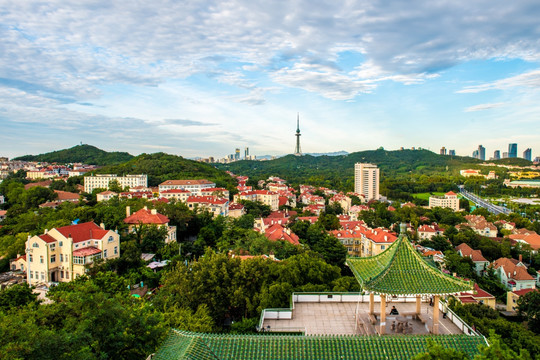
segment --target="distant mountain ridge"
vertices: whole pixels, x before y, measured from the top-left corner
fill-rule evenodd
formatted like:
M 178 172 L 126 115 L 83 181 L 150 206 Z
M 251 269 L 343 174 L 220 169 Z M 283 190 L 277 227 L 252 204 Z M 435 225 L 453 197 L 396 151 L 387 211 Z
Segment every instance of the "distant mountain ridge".
M 47 162 L 52 163 L 82 163 L 101 166 L 122 163 L 128 161 L 134 157 L 134 156 L 126 152 L 108 152 L 91 145 L 84 144 L 82 145 L 77 145 L 71 148 L 51 152 L 37 155 L 25 155 L 14 159 L 14 160 Z

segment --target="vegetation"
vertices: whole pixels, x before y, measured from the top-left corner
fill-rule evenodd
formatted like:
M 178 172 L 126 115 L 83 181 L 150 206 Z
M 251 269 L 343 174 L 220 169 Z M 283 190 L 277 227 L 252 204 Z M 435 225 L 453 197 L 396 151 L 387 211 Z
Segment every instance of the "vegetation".
M 236 182 L 232 177 L 223 171 L 217 169 L 211 165 L 182 158 L 181 156 L 171 155 L 163 153 L 156 153 L 152 154 L 142 154 L 120 164 L 106 166 L 93 173 L 98 174 L 100 173 L 105 174 L 111 173 L 116 174 L 148 174 L 148 186 L 156 186 L 165 180 L 182 179 L 207 179 L 215 182 L 218 187 L 226 187 L 231 193 L 236 193 Z
M 66 164 L 71 163 L 82 163 L 96 165 L 107 165 L 123 163 L 134 157 L 126 152 L 107 152 L 94 146 L 84 144 L 86 145 L 77 145 L 71 148 L 62 150 L 55 151 L 38 155 L 27 155 L 16 158 L 13 160 L 32 161 L 55 163 L 62 163 Z

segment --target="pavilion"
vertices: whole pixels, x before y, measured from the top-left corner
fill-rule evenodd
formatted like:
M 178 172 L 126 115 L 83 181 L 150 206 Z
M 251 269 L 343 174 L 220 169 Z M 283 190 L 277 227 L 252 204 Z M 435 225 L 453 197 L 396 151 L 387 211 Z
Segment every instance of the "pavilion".
M 455 294 L 473 289 L 473 283 L 447 275 L 425 261 L 422 257 L 413 247 L 408 238 L 405 225 L 401 223 L 401 232 L 397 240 L 385 251 L 375 256 L 358 258 L 349 258 L 347 262 L 363 290 L 370 293 L 369 312 L 370 316 L 380 315 L 380 322 L 379 335 L 386 334 L 386 311 L 387 297 L 398 296 L 416 296 L 416 309 L 415 316 L 420 319 L 421 301 L 422 296 L 433 296 L 433 325 L 431 331 L 434 335 L 439 333 L 439 297 Z M 376 314 L 374 310 L 374 293 L 380 294 L 380 314 Z

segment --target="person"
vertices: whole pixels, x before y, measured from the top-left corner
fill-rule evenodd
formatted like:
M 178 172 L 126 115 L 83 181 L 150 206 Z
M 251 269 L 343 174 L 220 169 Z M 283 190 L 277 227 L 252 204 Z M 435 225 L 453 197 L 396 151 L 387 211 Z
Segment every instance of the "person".
M 399 313 L 397 309 L 396 310 L 395 306 L 393 306 L 390 312 L 390 315 L 399 315 Z

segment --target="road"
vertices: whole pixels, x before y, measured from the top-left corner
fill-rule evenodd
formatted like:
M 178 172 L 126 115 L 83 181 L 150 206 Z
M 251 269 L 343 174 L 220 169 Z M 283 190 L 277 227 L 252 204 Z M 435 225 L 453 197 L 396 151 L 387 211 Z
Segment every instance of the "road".
M 508 208 L 500 206 L 495 205 L 488 201 L 479 197 L 476 195 L 465 190 L 462 184 L 459 188 L 461 195 L 471 201 L 475 203 L 477 207 L 481 207 L 486 208 L 489 212 L 497 215 L 502 213 L 503 214 L 509 214 L 512 212 Z

